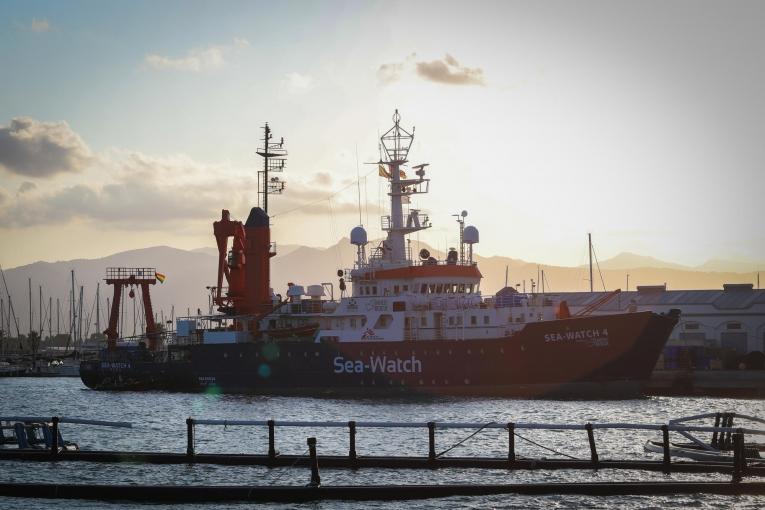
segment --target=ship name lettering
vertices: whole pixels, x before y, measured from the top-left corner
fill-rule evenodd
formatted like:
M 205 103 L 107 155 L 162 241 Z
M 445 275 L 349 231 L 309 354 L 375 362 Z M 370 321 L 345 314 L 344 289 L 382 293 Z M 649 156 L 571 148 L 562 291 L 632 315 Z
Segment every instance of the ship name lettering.
M 414 356 L 407 359 L 395 358 L 390 358 L 386 356 L 370 356 L 368 365 L 358 360 L 347 360 L 340 356 L 334 358 L 333 362 L 334 366 L 334 373 L 363 373 L 367 371 L 374 373 L 388 373 L 392 374 L 401 373 L 422 373 L 422 362 Z
M 608 331 L 606 327 L 601 330 L 599 329 L 591 329 L 553 333 L 548 333 L 544 335 L 545 342 L 551 342 L 572 341 L 588 339 L 595 339 L 604 337 L 608 338 Z

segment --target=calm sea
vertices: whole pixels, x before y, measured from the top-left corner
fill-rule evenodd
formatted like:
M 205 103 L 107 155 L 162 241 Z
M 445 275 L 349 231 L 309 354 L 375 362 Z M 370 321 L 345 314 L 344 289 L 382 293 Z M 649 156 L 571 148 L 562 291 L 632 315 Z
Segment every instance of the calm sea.
M 100 449 L 185 452 L 185 418 L 307 420 L 526 422 L 623 422 L 664 423 L 670 418 L 712 411 L 728 411 L 765 416 L 765 401 L 706 398 L 656 398 L 616 401 L 564 401 L 461 398 L 377 399 L 326 399 L 149 392 L 106 393 L 89 390 L 76 378 L 0 378 L 0 415 L 62 416 L 132 422 L 133 429 L 116 429 L 90 426 L 62 425 L 64 439 L 77 442 L 82 449 Z M 129 464 L 0 462 L 0 476 L 3 482 L 40 482 L 126 484 L 285 485 L 307 483 L 310 475 L 307 467 L 277 468 L 194 465 L 145 465 Z M 363 503 L 366 508 L 589 508 L 762 508 L 765 504 L 760 498 L 695 495 L 645 497 L 519 496 L 463 497 L 409 502 Z M 364 469 L 357 471 L 321 469 L 322 485 L 421 483 L 514 483 L 538 481 L 674 480 L 700 479 L 695 475 L 602 471 L 509 472 L 505 471 L 449 469 L 429 471 Z M 266 453 L 268 432 L 263 428 L 197 426 L 196 452 Z M 427 455 L 427 429 L 358 429 L 357 454 Z M 305 438 L 317 436 L 319 454 L 347 454 L 346 429 L 276 429 L 277 450 L 296 455 L 306 452 Z M 641 445 L 649 438 L 660 439 L 650 433 L 622 431 L 596 431 L 600 458 L 648 458 Z M 528 438 L 574 457 L 589 458 L 586 432 L 533 432 L 520 432 Z M 507 455 L 507 433 L 499 430 L 484 430 L 448 455 Z M 50 500 L 0 498 L 0 509 L 50 508 Z M 437 431 L 437 451 L 441 451 L 470 434 L 470 430 Z M 69 500 L 63 507 L 92 508 L 139 508 L 147 505 Z M 172 508 L 197 509 L 246 508 L 248 504 L 151 505 L 151 509 Z M 554 457 L 551 453 L 518 439 L 517 452 L 527 457 Z M 325 502 L 302 506 L 306 508 L 357 508 L 359 503 Z M 722 475 L 703 475 L 701 479 L 729 479 Z M 264 505 L 292 509 L 296 505 Z

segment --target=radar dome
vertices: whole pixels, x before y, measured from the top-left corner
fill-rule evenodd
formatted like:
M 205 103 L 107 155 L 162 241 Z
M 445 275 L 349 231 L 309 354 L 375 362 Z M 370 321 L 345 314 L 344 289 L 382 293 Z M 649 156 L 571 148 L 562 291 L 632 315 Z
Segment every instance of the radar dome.
M 350 241 L 352 245 L 362 246 L 367 244 L 367 233 L 365 229 L 361 226 L 357 226 L 351 230 L 350 237 Z
M 464 228 L 463 236 L 464 242 L 468 244 L 474 244 L 479 242 L 479 232 L 477 228 L 473 226 L 468 226 Z

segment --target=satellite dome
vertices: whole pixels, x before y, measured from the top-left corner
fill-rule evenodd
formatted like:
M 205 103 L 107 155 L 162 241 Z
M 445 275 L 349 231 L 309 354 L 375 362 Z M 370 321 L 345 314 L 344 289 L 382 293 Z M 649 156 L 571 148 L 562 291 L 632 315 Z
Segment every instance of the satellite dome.
M 352 229 L 350 235 L 350 241 L 352 245 L 362 246 L 367 244 L 367 233 L 365 229 L 361 226 L 357 226 Z
M 463 236 L 464 242 L 468 244 L 474 244 L 479 242 L 479 232 L 477 228 L 473 226 L 468 226 L 464 228 Z

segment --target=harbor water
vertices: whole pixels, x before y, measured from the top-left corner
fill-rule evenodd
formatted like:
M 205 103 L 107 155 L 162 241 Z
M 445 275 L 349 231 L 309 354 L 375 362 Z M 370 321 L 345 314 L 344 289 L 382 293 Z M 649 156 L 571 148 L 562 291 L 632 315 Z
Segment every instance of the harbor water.
M 395 421 L 406 422 L 451 421 L 484 423 L 531 422 L 582 424 L 588 422 L 666 423 L 670 418 L 722 410 L 765 417 L 765 401 L 710 398 L 657 398 L 611 401 L 565 401 L 482 398 L 353 399 L 307 398 L 153 392 L 98 392 L 87 389 L 78 378 L 7 378 L 0 380 L 0 415 L 57 416 L 133 422 L 132 430 L 62 424 L 64 440 L 77 442 L 83 450 L 186 452 L 186 418 L 315 421 Z M 307 462 L 286 469 L 255 466 L 105 464 L 81 462 L 40 463 L 0 461 L 3 482 L 48 483 L 217 485 L 305 485 L 311 478 Z M 730 476 L 719 474 L 669 474 L 628 471 L 518 471 L 462 469 L 417 470 L 363 469 L 357 471 L 321 468 L 322 485 L 567 482 L 674 480 L 728 480 Z M 763 502 L 760 497 L 699 495 L 611 497 L 571 496 L 506 496 L 462 497 L 404 502 L 363 502 L 366 508 L 630 508 L 762 508 Z M 266 427 L 196 426 L 195 448 L 198 453 L 266 453 L 268 444 Z M 356 441 L 357 455 L 428 455 L 428 430 L 423 429 L 358 429 Z M 555 451 L 544 450 L 518 437 L 515 450 L 523 457 L 554 458 L 561 453 L 586 460 L 590 452 L 585 431 L 519 431 L 522 436 Z M 276 448 L 283 454 L 304 454 L 307 436 L 316 436 L 319 454 L 348 454 L 348 429 L 276 428 Z M 643 450 L 644 441 L 661 437 L 649 431 L 595 431 L 600 459 L 657 459 Z M 507 431 L 487 428 L 449 452 L 447 456 L 507 456 Z M 466 429 L 449 429 L 436 432 L 436 452 L 445 450 L 474 432 Z M 10 509 L 49 508 L 50 500 L 0 498 L 0 507 Z M 77 508 L 138 508 L 145 505 L 120 502 L 76 501 Z M 331 501 L 302 505 L 306 508 L 357 508 L 361 503 Z M 243 508 L 251 504 L 212 504 L 183 505 L 183 509 Z M 150 505 L 152 509 L 178 508 L 182 505 Z M 263 505 L 291 509 L 296 505 Z

